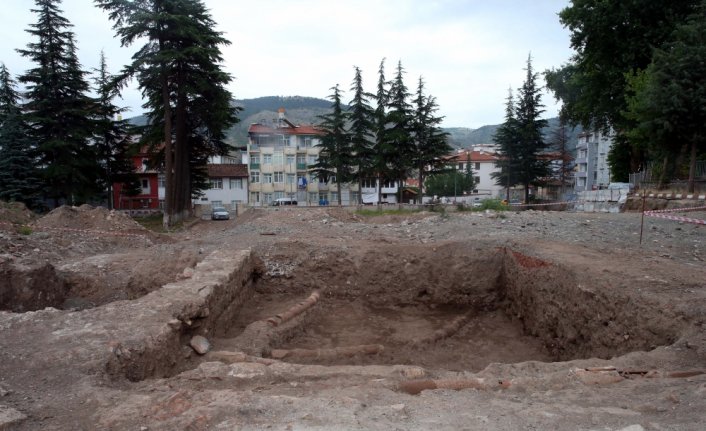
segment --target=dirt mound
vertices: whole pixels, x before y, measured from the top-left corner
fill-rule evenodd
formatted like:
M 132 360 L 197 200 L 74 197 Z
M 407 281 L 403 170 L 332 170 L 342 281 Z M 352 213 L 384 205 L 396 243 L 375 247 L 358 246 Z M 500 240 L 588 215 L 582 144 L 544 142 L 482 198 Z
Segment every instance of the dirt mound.
M 15 224 L 26 224 L 32 221 L 34 214 L 22 202 L 8 202 L 0 201 L 0 222 Z
M 36 222 L 36 226 L 47 229 L 71 229 L 122 232 L 128 232 L 145 231 L 147 230 L 128 216 L 128 215 L 101 207 L 95 207 L 88 205 L 83 205 L 79 207 L 63 206 L 56 208 Z

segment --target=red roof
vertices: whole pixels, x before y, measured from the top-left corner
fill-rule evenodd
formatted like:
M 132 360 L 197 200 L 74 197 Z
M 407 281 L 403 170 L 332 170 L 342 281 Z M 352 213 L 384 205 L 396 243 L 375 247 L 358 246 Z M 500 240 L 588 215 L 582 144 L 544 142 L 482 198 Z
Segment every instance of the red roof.
M 468 159 L 468 154 L 470 154 L 471 162 L 495 162 L 498 158 L 497 154 L 481 151 L 465 151 L 445 157 L 445 159 L 449 161 L 464 162 Z
M 323 133 L 321 130 L 312 125 L 298 125 L 294 127 L 276 127 L 276 128 L 256 123 L 252 123 L 248 129 L 248 134 L 276 134 L 299 135 L 322 135 Z
M 207 167 L 208 176 L 211 178 L 228 177 L 248 177 L 247 165 L 243 164 L 208 164 Z

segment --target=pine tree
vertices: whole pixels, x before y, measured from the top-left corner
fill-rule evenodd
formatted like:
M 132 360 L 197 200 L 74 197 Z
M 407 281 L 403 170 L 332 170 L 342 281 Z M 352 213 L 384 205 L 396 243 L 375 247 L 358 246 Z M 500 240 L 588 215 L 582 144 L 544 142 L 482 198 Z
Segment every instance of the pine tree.
M 388 163 L 394 156 L 394 149 L 387 138 L 387 107 L 389 98 L 388 83 L 385 78 L 384 67 L 385 60 L 384 57 L 379 66 L 377 89 L 375 96 L 376 107 L 374 113 L 374 139 L 372 147 L 372 154 L 371 173 L 373 173 L 376 179 L 376 187 L 377 203 L 379 204 L 381 200 L 381 187 L 383 179 L 389 175 Z
M 123 45 L 129 45 L 143 37 L 148 41 L 133 57 L 133 62 L 121 73 L 123 80 L 135 76 L 147 99 L 146 107 L 150 108 L 148 129 L 144 135 L 145 141 L 156 148 L 163 148 L 166 187 L 164 223 L 167 227 L 189 216 L 191 200 L 206 184 L 204 164 L 209 155 L 225 155 L 231 147 L 225 143 L 225 131 L 237 121 L 238 108 L 231 105 L 231 94 L 225 87 L 232 77 L 221 69 L 222 55 L 219 47 L 230 43 L 220 33 L 213 30 L 215 24 L 201 0 L 94 0 L 98 6 L 108 11 Z
M 94 79 L 95 89 L 97 95 L 95 145 L 102 171 L 101 180 L 108 194 L 109 208 L 114 208 L 113 195 L 113 184 L 118 183 L 122 184 L 122 191 L 128 195 L 136 195 L 139 191 L 139 184 L 131 157 L 133 148 L 131 148 L 130 127 L 128 121 L 118 118 L 125 109 L 120 108 L 113 104 L 113 100 L 118 94 L 111 75 L 108 70 L 105 54 L 101 51 L 99 67 L 96 71 L 97 75 Z
M 15 88 L 15 82 L 4 64 L 0 64 L 0 200 L 22 202 L 30 208 L 36 208 L 38 204 L 38 195 L 40 184 L 34 171 L 36 165 L 33 153 L 32 142 L 28 135 L 29 128 L 25 122 L 19 104 L 19 96 Z
M 351 139 L 346 127 L 346 116 L 342 107 L 340 90 L 338 84 L 331 88 L 333 92 L 329 97 L 331 101 L 331 112 L 319 117 L 322 121 L 318 126 L 324 133 L 320 147 L 319 157 L 316 164 L 310 166 L 311 170 L 317 177 L 322 178 L 326 183 L 335 176 L 338 189 L 338 205 L 342 205 L 341 189 L 340 185 L 350 181 L 353 177 L 353 161 L 351 157 Z
M 466 163 L 465 174 L 466 178 L 469 188 L 468 192 L 472 192 L 475 187 L 475 182 L 474 173 L 472 165 L 472 160 L 471 158 L 472 150 L 466 151 Z
M 355 76 L 350 88 L 353 93 L 353 98 L 349 104 L 349 109 L 348 116 L 350 123 L 349 130 L 351 142 L 351 153 L 354 159 L 352 162 L 354 169 L 353 174 L 358 185 L 359 195 L 359 200 L 358 204 L 362 204 L 362 179 L 371 174 L 373 126 L 374 111 L 369 104 L 368 99 L 369 95 L 364 91 L 363 87 L 361 70 L 355 66 Z
M 543 138 L 542 129 L 548 125 L 546 119 L 540 119 L 540 115 L 544 112 L 541 102 L 541 88 L 537 86 L 537 74 L 532 71 L 531 55 L 527 58 L 526 79 L 519 91 L 519 96 L 516 109 L 517 131 L 518 145 L 515 154 L 510 155 L 516 163 L 517 176 L 519 183 L 523 185 L 525 190 L 525 202 L 529 202 L 529 187 L 539 178 L 548 176 L 548 162 L 538 156 L 547 148 Z
M 413 142 L 413 165 L 417 171 L 420 188 L 420 200 L 423 195 L 423 187 L 426 175 L 440 171 L 444 165 L 443 156 L 448 155 L 452 150 L 447 140 L 448 134 L 441 129 L 440 125 L 443 118 L 435 115 L 438 109 L 435 97 L 424 95 L 424 81 L 420 76 L 414 103 L 414 109 L 411 127 Z
M 393 179 L 397 180 L 401 191 L 405 179 L 410 175 L 414 165 L 415 148 L 412 136 L 412 109 L 408 101 L 411 95 L 403 80 L 404 70 L 400 60 L 397 66 L 395 78 L 390 83 L 387 119 L 387 127 L 385 137 L 392 155 L 388 161 L 388 167 Z
M 31 10 L 38 15 L 38 21 L 27 31 L 38 40 L 17 51 L 37 64 L 18 79 L 27 86 L 25 110 L 28 123 L 31 128 L 31 136 L 38 146 L 43 177 L 47 184 L 47 193 L 57 207 L 62 200 L 73 204 L 91 199 L 101 191 L 96 180 L 99 170 L 94 150 L 88 143 L 95 127 L 91 119 L 95 103 L 87 94 L 89 87 L 86 78 L 86 72 L 82 70 L 77 57 L 73 31 L 67 30 L 72 26 L 59 9 L 60 0 L 35 0 L 36 8 Z
M 558 156 L 557 164 L 551 167 L 551 177 L 560 180 L 560 199 L 564 199 L 565 185 L 571 177 L 573 155 L 572 157 L 570 150 L 569 139 L 566 122 L 563 118 L 560 118 L 559 126 L 553 132 L 548 143 L 549 148 L 556 152 Z
M 496 166 L 501 170 L 491 173 L 491 178 L 495 179 L 497 185 L 501 185 L 506 187 L 506 200 L 510 202 L 510 188 L 517 184 L 518 173 L 515 164 L 514 154 L 517 152 L 518 140 L 518 125 L 515 116 L 515 108 L 512 88 L 509 88 L 506 101 L 505 120 L 501 126 L 497 129 L 493 137 L 493 141 L 498 147 L 498 153 L 499 157 L 496 162 Z

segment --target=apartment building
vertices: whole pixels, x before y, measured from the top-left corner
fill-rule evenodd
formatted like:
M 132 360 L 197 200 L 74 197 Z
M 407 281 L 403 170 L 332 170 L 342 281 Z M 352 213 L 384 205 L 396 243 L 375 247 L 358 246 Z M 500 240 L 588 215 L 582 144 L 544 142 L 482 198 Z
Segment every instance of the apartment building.
M 579 135 L 576 150 L 575 184 L 574 188 L 576 192 L 581 191 L 604 189 L 607 188 L 611 181 L 611 173 L 607 158 L 610 150 L 613 144 L 610 134 L 604 134 L 600 132 L 585 132 Z
M 253 206 L 269 205 L 279 198 L 295 198 L 300 205 L 316 205 L 324 201 L 333 204 L 338 202 L 338 193 L 342 193 L 341 198 L 344 205 L 358 201 L 357 185 L 342 184 L 340 189 L 335 177 L 325 181 L 310 172 L 307 167 L 317 162 L 320 150 L 320 142 L 322 131 L 311 125 L 295 125 L 286 119 L 284 109 L 280 108 L 278 119 L 270 124 L 254 123 L 249 126 L 247 152 L 243 160 L 248 166 L 249 181 L 248 186 L 249 204 Z

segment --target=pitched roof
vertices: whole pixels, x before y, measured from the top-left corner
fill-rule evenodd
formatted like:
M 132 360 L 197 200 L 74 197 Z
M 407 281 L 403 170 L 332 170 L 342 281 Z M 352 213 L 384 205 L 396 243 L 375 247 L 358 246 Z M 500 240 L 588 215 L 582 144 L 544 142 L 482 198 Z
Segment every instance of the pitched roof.
M 312 125 L 299 125 L 292 127 L 272 127 L 253 122 L 248 129 L 248 134 L 274 134 L 297 135 L 322 135 L 323 131 Z
M 226 177 L 248 177 L 247 165 L 243 164 L 208 164 L 207 167 L 208 176 L 211 178 Z
M 496 154 L 483 151 L 465 151 L 447 156 L 445 159 L 449 161 L 454 161 L 463 162 L 468 159 L 468 154 L 470 154 L 471 162 L 494 162 L 499 159 Z

